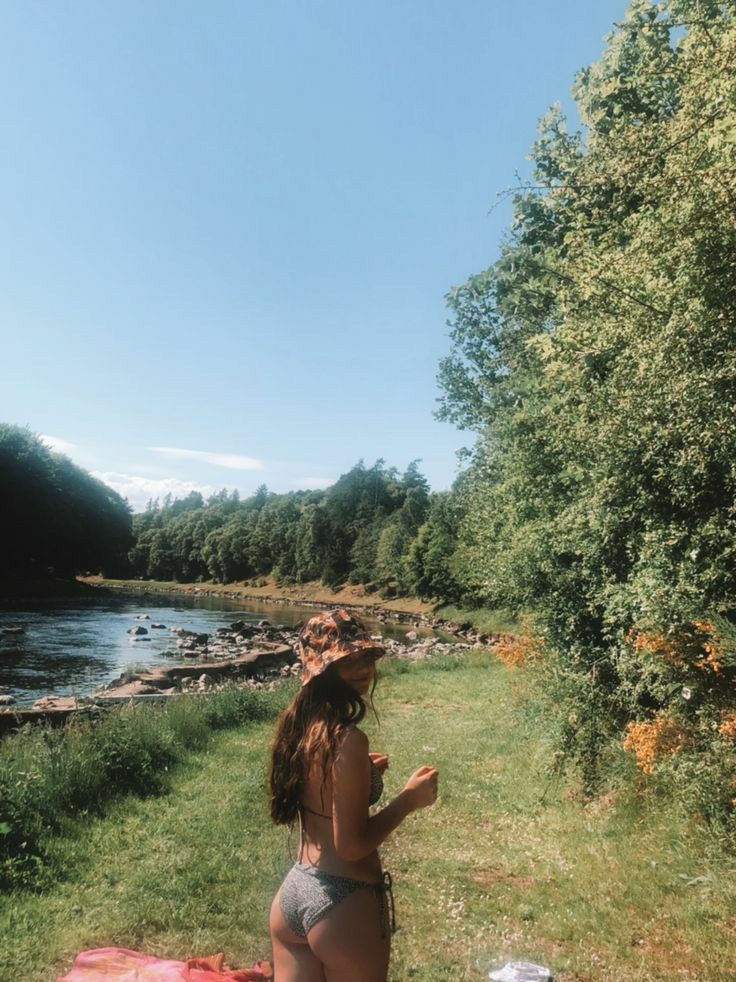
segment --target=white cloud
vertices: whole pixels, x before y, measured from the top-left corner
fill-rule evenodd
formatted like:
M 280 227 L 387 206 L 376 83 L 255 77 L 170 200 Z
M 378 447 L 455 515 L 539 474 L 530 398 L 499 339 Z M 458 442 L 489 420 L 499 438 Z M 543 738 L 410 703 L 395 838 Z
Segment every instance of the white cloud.
M 162 479 L 155 479 L 134 475 L 111 472 L 93 472 L 93 476 L 102 481 L 128 500 L 134 512 L 144 511 L 149 500 L 154 499 L 163 500 L 168 493 L 174 498 L 183 498 L 193 491 L 199 491 L 205 499 L 220 490 L 216 487 L 172 478 Z
M 147 450 L 172 458 L 178 459 L 197 460 L 225 468 L 237 470 L 264 470 L 264 463 L 257 459 L 235 454 L 227 454 L 170 447 L 148 447 Z
M 72 450 L 76 449 L 76 445 L 60 438 L 44 434 L 39 434 L 40 438 L 51 450 L 66 454 L 69 454 Z
M 313 477 L 303 477 L 294 482 L 294 487 L 301 490 L 304 489 L 325 489 L 335 483 L 335 478 Z

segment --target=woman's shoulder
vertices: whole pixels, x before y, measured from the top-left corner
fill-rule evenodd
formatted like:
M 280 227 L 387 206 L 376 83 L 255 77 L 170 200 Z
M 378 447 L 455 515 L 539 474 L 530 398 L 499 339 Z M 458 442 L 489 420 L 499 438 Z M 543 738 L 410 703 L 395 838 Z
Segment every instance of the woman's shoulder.
M 338 736 L 338 741 L 337 752 L 339 756 L 349 758 L 367 755 L 369 743 L 368 738 L 360 729 L 353 725 L 348 725 L 343 728 Z

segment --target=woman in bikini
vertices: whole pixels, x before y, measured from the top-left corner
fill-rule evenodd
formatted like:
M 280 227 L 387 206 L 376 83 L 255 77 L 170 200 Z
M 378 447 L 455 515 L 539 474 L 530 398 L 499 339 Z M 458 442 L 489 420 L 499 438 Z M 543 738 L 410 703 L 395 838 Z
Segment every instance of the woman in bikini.
M 375 685 L 375 662 L 385 651 L 365 633 L 360 623 L 343 609 L 311 618 L 300 635 L 302 688 L 279 721 L 273 746 L 270 779 L 272 817 L 275 823 L 290 825 L 298 820 L 301 832 L 298 860 L 287 875 L 272 904 L 270 922 L 276 982 L 382 982 L 387 978 L 391 932 L 395 930 L 390 875 L 382 870 L 377 848 L 410 813 L 433 804 L 437 795 L 438 771 L 425 765 L 414 772 L 400 793 L 375 815 L 368 811 L 383 792 L 382 774 L 389 765 L 386 755 L 368 753 L 368 739 L 358 728 Z

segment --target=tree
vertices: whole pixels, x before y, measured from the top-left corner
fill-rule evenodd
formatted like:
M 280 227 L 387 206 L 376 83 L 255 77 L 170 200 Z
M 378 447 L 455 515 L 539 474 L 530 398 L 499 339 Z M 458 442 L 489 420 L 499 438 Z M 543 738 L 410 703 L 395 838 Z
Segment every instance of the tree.
M 705 611 L 731 605 L 736 589 L 736 427 L 736 357 L 733 341 L 736 306 L 736 136 L 731 109 L 736 98 L 736 35 L 733 5 L 685 0 L 665 5 L 636 0 L 609 39 L 601 61 L 580 73 L 574 92 L 587 133 L 570 135 L 558 108 L 544 118 L 534 152 L 534 180 L 514 193 L 514 226 L 495 264 L 450 294 L 453 348 L 439 371 L 444 394 L 443 417 L 480 433 L 464 494 L 467 510 L 460 527 L 456 569 L 461 582 L 480 602 L 536 608 L 548 643 L 570 677 L 570 692 L 590 692 L 600 718 L 619 726 L 631 715 L 662 705 L 663 690 L 626 640 L 636 627 L 677 631 Z
M 0 488 L 0 516 L 3 546 L 1 564 L 4 572 L 45 576 L 52 570 L 57 575 L 71 576 L 88 570 L 118 572 L 123 566 L 131 538 L 131 518 L 129 506 L 117 493 L 76 465 L 64 455 L 50 451 L 41 440 L 26 429 L 2 423 L 0 427 L 0 472 L 3 478 Z
M 443 492 L 431 496 L 429 514 L 426 521 L 421 525 L 412 541 L 405 559 L 407 585 L 410 592 L 426 600 L 440 598 L 446 601 L 459 601 L 461 592 L 453 568 L 453 557 L 457 547 L 459 518 L 461 514 L 457 492 Z

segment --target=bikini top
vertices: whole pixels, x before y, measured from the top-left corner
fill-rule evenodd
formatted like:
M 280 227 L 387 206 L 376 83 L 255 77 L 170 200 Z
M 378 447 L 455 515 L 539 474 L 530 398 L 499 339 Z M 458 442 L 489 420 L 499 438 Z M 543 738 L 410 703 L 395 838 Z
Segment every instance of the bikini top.
M 370 763 L 371 767 L 371 783 L 369 797 L 369 806 L 377 803 L 383 793 L 384 785 L 382 775 L 375 763 L 371 759 Z M 332 820 L 332 814 L 319 812 L 312 809 L 300 802 L 300 809 L 318 817 Z

